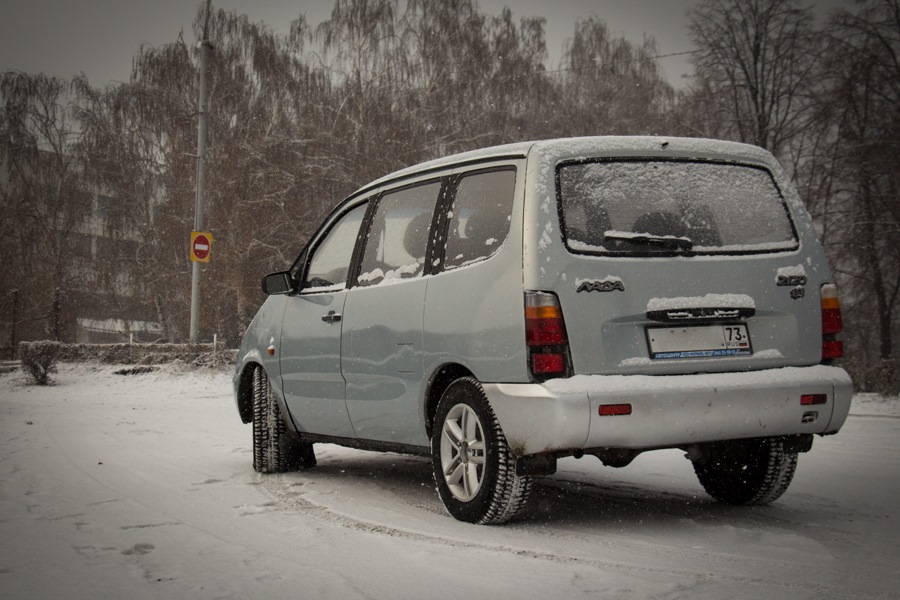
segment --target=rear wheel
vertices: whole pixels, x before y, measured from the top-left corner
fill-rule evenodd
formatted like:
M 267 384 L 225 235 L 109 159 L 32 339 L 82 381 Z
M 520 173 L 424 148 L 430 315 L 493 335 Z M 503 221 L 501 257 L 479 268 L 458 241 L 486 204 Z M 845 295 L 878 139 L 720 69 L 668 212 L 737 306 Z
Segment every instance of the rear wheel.
M 463 378 L 454 382 L 444 393 L 437 407 L 431 450 L 434 474 L 439 494 L 449 513 L 459 520 L 481 524 L 500 524 L 517 518 L 524 508 L 530 495 L 532 482 L 529 477 L 516 475 L 515 460 L 511 454 L 506 439 L 479 383 L 474 378 Z
M 792 480 L 797 465 L 797 454 L 785 452 L 782 440 L 777 438 L 759 438 L 718 444 L 704 460 L 693 463 L 698 480 L 710 496 L 723 503 L 739 505 L 765 505 L 778 499 L 787 489 Z
M 287 430 L 280 410 L 266 372 L 262 367 L 257 367 L 253 374 L 253 418 L 252 422 L 253 440 L 253 465 L 255 470 L 262 473 L 276 473 L 309 468 L 317 464 L 312 443 L 300 441 Z

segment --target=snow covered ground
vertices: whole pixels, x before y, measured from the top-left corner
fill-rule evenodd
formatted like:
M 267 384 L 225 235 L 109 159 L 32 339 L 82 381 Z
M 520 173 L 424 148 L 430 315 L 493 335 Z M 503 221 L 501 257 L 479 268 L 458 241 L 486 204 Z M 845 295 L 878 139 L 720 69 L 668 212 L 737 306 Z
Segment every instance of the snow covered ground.
M 839 435 L 816 440 L 812 453 L 801 456 L 794 484 L 782 499 L 767 508 L 738 508 L 719 505 L 704 495 L 688 463 L 677 450 L 644 454 L 626 469 L 609 469 L 593 458 L 563 460 L 558 475 L 541 479 L 528 520 L 497 528 L 459 523 L 445 514 L 435 492 L 427 459 L 318 446 L 319 467 L 309 472 L 260 477 L 251 468 L 250 427 L 241 424 L 231 398 L 229 373 L 168 367 L 151 374 L 121 376 L 111 366 L 63 365 L 52 387 L 29 386 L 21 374 L 0 375 L 0 599 L 198 598 L 529 598 L 856 599 L 897 598 L 900 587 L 900 400 L 858 395 L 847 423 Z

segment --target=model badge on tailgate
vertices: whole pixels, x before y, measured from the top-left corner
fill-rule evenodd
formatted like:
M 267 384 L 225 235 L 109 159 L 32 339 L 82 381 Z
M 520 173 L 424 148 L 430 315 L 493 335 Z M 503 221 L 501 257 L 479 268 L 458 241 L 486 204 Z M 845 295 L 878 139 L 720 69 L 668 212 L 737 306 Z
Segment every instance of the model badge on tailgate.
M 608 292 L 617 290 L 625 292 L 623 281 L 617 277 L 610 276 L 600 280 L 582 280 L 580 279 L 576 281 L 577 286 L 577 292 Z

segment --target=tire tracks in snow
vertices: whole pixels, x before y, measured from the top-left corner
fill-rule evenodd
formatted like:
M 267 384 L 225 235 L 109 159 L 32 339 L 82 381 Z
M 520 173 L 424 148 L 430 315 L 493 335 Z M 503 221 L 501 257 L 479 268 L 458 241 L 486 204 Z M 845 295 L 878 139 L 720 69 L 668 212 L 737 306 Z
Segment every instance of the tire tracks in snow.
M 749 561 L 760 563 L 754 570 L 766 572 L 770 570 L 766 565 L 776 566 L 786 572 L 785 579 L 735 574 L 713 569 L 690 569 L 655 566 L 529 549 L 501 543 L 496 544 L 448 538 L 438 534 L 406 529 L 355 517 L 310 500 L 301 493 L 287 489 L 291 486 L 282 476 L 260 476 L 260 487 L 287 511 L 296 512 L 351 530 L 463 550 L 478 550 L 490 553 L 502 553 L 525 559 L 589 567 L 601 570 L 637 575 L 659 575 L 684 579 L 693 583 L 688 588 L 706 583 L 729 583 L 779 588 L 827 597 L 834 592 L 834 587 L 813 581 L 796 580 L 796 574 L 788 575 L 789 570 L 778 560 L 757 560 L 711 552 L 681 548 L 677 551 L 683 556 L 689 552 L 697 561 L 705 561 L 727 569 L 729 565 L 745 565 Z M 638 555 L 652 554 L 649 563 L 671 559 L 673 548 L 666 546 L 655 547 L 651 544 L 604 539 L 608 548 L 630 551 Z M 597 540 L 586 534 L 579 534 L 544 526 L 533 531 L 535 535 L 577 542 L 584 545 L 596 544 Z M 869 600 L 886 600 L 890 596 L 860 593 L 853 598 Z M 407 502 L 408 507 L 434 514 L 433 507 Z M 789 577 L 793 577 L 794 581 L 785 581 Z M 808 573 L 812 579 L 816 573 Z M 508 524 L 506 528 L 517 527 Z

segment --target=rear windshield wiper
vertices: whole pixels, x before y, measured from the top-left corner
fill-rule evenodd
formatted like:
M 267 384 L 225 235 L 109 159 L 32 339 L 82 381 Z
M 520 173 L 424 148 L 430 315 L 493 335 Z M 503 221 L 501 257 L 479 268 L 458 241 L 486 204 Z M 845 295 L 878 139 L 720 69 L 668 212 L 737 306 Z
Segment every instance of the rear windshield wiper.
M 656 246 L 668 249 L 691 250 L 693 246 L 693 241 L 686 237 L 656 235 L 644 233 L 612 231 L 607 231 L 604 235 L 604 240 L 623 240 L 637 245 Z

